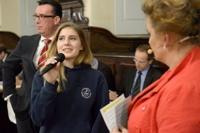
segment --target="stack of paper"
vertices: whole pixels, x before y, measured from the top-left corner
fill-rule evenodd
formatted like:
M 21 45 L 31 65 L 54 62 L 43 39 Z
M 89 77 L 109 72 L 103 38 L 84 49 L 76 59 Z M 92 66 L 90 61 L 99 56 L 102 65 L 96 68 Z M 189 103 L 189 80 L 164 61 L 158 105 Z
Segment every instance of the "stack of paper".
M 131 100 L 131 96 L 130 96 L 127 98 L 124 97 L 124 94 L 122 94 L 122 95 L 112 102 L 107 105 L 101 109 L 100 110 L 104 120 L 110 132 L 112 132 L 112 131 L 114 128 L 119 126 L 120 125 L 126 127 L 128 119 L 128 107 L 130 104 Z

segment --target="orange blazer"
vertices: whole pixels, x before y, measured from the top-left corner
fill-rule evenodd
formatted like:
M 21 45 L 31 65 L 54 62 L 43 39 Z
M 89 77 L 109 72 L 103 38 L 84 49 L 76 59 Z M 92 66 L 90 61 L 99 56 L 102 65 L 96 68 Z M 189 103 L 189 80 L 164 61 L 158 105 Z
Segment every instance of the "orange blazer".
M 200 103 L 199 105 L 200 99 L 200 48 L 197 46 L 191 50 L 177 66 L 177 67 L 172 70 L 168 70 L 161 78 L 152 84 L 139 94 L 132 102 L 129 107 L 129 114 L 128 127 L 129 133 L 200 133 Z

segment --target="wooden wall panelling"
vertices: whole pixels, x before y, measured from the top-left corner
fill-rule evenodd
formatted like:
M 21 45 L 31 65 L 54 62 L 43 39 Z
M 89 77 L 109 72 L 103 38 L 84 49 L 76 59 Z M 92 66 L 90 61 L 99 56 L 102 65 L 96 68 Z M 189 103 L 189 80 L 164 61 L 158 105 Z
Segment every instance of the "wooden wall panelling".
M 73 22 L 79 25 L 83 28 L 87 28 L 88 26 L 88 18 L 86 17 L 84 17 L 83 12 L 83 5 L 82 1 L 78 0 L 80 1 L 76 1 L 66 2 L 61 3 L 63 11 L 63 14 L 61 23 L 66 22 Z
M 20 37 L 14 33 L 12 32 L 4 31 L 0 31 L 0 43 L 4 44 L 10 53 L 16 46 L 17 46 L 18 42 L 20 39 Z
M 86 31 L 85 29 L 85 33 L 88 37 L 90 46 L 93 53 L 108 52 L 122 52 L 125 54 L 130 52 L 134 52 L 137 46 L 144 43 L 148 44 L 148 38 L 122 38 L 114 36 L 111 32 L 106 29 L 98 27 L 88 27 Z
M 121 82 L 122 77 L 126 69 L 132 66 L 134 66 L 133 58 L 133 54 L 132 56 L 119 56 L 106 54 L 102 55 L 104 54 L 94 54 L 95 58 L 96 58 L 100 61 L 105 63 L 105 64 L 109 65 L 112 71 L 115 78 L 115 81 L 116 89 L 118 89 Z

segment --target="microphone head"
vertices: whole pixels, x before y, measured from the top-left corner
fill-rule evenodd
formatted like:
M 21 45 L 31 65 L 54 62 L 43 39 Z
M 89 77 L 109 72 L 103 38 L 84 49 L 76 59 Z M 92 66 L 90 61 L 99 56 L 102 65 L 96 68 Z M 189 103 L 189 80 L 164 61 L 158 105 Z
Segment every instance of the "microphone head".
M 56 55 L 56 60 L 59 62 L 63 62 L 65 59 L 65 55 L 62 53 L 60 53 Z
M 148 49 L 147 52 L 148 54 L 152 54 L 153 52 L 153 50 L 152 49 Z

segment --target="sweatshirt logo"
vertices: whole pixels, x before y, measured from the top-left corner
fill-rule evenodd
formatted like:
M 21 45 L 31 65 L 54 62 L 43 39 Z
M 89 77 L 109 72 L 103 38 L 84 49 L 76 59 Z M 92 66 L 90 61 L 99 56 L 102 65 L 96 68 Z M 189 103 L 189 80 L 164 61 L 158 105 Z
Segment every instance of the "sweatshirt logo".
M 92 94 L 90 89 L 88 88 L 83 88 L 81 92 L 81 95 L 85 98 L 87 99 L 91 97 Z

